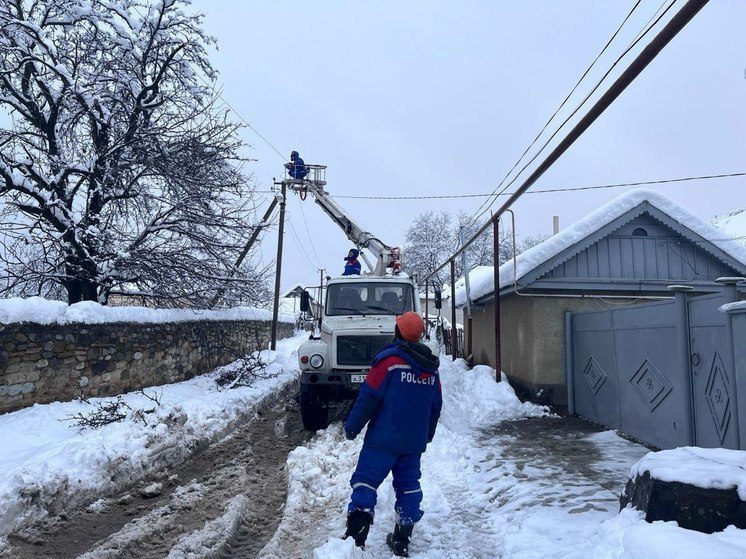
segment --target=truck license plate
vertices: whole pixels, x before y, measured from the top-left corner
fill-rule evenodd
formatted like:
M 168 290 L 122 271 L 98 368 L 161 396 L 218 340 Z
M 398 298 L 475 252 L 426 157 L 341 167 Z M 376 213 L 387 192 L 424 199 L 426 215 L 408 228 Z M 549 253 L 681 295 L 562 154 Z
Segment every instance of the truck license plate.
M 366 375 L 362 374 L 352 374 L 351 377 L 351 382 L 354 383 L 362 383 L 365 381 Z

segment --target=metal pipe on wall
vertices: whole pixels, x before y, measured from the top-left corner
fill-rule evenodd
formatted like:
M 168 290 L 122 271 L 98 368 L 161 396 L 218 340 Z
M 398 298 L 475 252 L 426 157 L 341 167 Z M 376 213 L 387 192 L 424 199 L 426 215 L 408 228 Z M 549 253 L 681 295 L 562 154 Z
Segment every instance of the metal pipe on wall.
M 501 382 L 501 345 L 500 298 L 499 294 L 500 288 L 500 272 L 499 257 L 500 253 L 499 226 L 500 219 L 498 216 L 493 222 L 493 255 L 494 263 L 493 267 L 494 273 L 493 277 L 495 298 L 494 299 L 494 339 L 495 359 L 496 381 Z
M 457 334 L 456 311 L 455 288 L 455 260 L 451 258 L 450 263 L 451 287 L 451 337 L 452 347 L 451 351 L 453 360 L 455 361 L 457 357 L 457 343 L 458 339 Z
M 426 339 L 430 340 L 429 325 L 429 280 L 425 279 L 425 329 Z

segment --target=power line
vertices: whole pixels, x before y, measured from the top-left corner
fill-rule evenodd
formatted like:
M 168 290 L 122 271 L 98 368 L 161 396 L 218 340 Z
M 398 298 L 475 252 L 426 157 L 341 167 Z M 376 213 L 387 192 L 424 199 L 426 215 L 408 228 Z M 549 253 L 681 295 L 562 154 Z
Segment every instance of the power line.
M 616 60 L 591 90 L 545 142 L 536 153 L 505 186 L 500 193 L 502 194 L 513 184 L 517 181 L 520 176 L 539 156 L 547 147 L 556 136 L 564 127 L 577 113 L 598 89 L 603 83 L 620 61 L 650 32 L 677 1 L 673 0 L 669 6 L 659 14 L 655 20 L 648 27 L 645 31 L 638 36 Z M 473 222 L 477 220 L 489 210 L 498 198 L 499 193 L 494 198 L 480 214 L 473 218 Z
M 577 187 L 557 188 L 540 189 L 527 191 L 526 194 L 556 193 L 627 187 L 664 184 L 701 180 L 705 180 L 746 176 L 746 172 L 738 172 L 734 173 L 694 176 L 677 178 L 598 185 Z M 470 198 L 489 197 L 494 195 L 494 193 L 475 193 L 471 194 L 439 195 L 405 196 L 367 196 L 345 195 L 331 195 L 331 197 L 339 199 L 389 200 L 418 200 L 441 199 L 463 199 Z M 514 194 L 514 192 L 502 192 L 497 196 L 509 196 Z
M 319 268 L 321 267 L 321 261 L 315 248 L 315 244 L 313 240 L 307 220 L 305 215 L 302 200 L 299 205 L 301 212 L 302 220 L 304 224 L 306 232 L 309 242 Z
M 600 58 L 607 50 L 631 16 L 640 4 L 640 0 L 638 0 L 610 38 L 581 76 L 564 99 L 546 122 L 539 132 L 493 191 L 493 195 L 500 189 L 505 182 L 544 133 L 560 111 L 567 103 L 571 97 L 595 65 Z M 489 201 L 485 201 L 472 215 L 468 222 L 472 222 L 479 218 L 485 212 L 479 213 Z M 494 202 L 494 201 L 489 204 L 488 209 Z

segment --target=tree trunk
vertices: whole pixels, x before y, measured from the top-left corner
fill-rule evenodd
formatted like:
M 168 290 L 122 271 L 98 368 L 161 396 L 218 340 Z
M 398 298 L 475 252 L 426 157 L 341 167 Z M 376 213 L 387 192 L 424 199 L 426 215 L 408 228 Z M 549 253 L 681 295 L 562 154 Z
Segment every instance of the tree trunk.
M 74 255 L 66 255 L 65 271 L 68 278 L 63 283 L 67 292 L 68 304 L 72 304 L 84 301 L 98 301 L 98 296 L 99 286 L 97 282 L 88 278 L 95 277 L 95 264 L 91 262 L 83 261 Z

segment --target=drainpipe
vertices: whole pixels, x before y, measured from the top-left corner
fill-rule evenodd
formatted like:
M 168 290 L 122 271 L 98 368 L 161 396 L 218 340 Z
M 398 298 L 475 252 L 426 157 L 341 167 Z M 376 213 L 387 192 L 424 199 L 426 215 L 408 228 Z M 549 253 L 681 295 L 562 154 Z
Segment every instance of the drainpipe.
M 575 375 L 574 369 L 573 354 L 572 316 L 572 311 L 565 311 L 565 350 L 566 372 L 567 394 L 567 401 L 568 415 L 575 415 L 574 381 Z
M 684 427 L 687 444 L 691 446 L 696 445 L 696 436 L 694 406 L 693 376 L 691 370 L 691 355 L 689 335 L 689 325 L 687 293 L 695 290 L 692 286 L 680 285 L 670 285 L 667 289 L 674 293 L 676 309 L 677 343 L 678 367 L 687 381 L 685 385 L 688 402 L 688 417 Z

